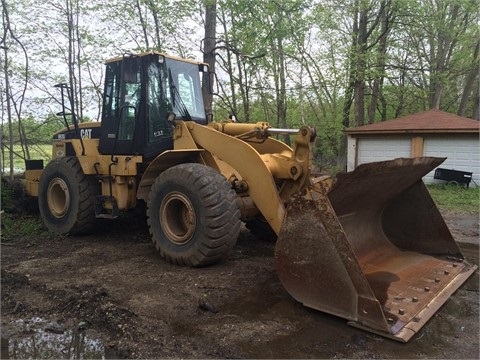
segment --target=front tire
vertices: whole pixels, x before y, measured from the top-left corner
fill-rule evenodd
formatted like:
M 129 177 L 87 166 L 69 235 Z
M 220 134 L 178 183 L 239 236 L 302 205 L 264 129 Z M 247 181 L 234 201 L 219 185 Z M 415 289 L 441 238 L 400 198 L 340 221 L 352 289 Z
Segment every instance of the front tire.
M 50 162 L 43 171 L 39 184 L 39 192 L 38 201 L 40 213 L 43 220 L 48 229 L 59 234 L 67 234 L 74 235 L 85 234 L 91 232 L 95 226 L 96 221 L 94 205 L 95 196 L 99 193 L 99 185 L 93 176 L 88 176 L 84 174 L 78 160 L 74 157 L 58 158 Z
M 226 258 L 235 244 L 240 231 L 240 213 L 235 192 L 225 178 L 212 168 L 196 163 L 178 165 L 167 170 L 160 174 L 152 186 L 147 204 L 147 220 L 152 239 L 161 256 L 170 263 L 189 266 L 202 266 L 215 263 Z

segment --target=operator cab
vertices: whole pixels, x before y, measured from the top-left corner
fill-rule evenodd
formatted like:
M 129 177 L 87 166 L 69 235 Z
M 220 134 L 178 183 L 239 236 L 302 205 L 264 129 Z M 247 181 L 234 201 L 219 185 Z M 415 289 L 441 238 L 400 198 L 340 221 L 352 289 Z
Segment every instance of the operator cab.
M 201 88 L 200 72 L 208 72 L 207 64 L 190 61 L 167 56 L 159 53 L 152 52 L 140 55 L 128 55 L 107 61 L 106 69 L 101 131 L 99 149 L 102 154 L 117 154 L 121 155 L 138 154 L 148 158 L 154 157 L 166 150 L 173 149 L 172 131 L 174 127 L 173 119 L 179 119 L 187 121 L 194 121 L 201 124 L 207 124 Z

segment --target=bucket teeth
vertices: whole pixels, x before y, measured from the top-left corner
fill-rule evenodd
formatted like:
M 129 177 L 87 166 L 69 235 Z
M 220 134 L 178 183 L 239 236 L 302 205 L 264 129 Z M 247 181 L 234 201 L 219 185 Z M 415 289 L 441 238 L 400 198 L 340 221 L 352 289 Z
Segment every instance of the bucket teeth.
M 441 163 L 444 159 L 430 158 L 415 158 L 363 165 L 353 172 L 340 177 L 336 182 L 317 178 L 305 192 L 294 195 L 286 208 L 286 215 L 278 237 L 275 253 L 275 263 L 278 275 L 286 290 L 296 299 L 309 307 L 348 319 L 351 325 L 406 343 L 427 322 L 455 290 L 459 288 L 477 267 L 464 262 L 462 254 L 421 179 L 426 174 Z

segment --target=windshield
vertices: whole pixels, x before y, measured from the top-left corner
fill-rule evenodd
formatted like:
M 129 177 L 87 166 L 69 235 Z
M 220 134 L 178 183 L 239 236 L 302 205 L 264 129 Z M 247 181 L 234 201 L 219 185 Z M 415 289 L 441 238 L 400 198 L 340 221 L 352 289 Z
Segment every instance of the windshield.
M 165 61 L 168 73 L 166 80 L 167 84 L 167 89 L 171 89 L 167 93 L 167 99 L 172 105 L 175 113 L 177 117 L 181 117 L 189 119 L 205 119 L 205 114 L 203 101 L 201 91 L 201 86 L 198 65 L 166 58 Z

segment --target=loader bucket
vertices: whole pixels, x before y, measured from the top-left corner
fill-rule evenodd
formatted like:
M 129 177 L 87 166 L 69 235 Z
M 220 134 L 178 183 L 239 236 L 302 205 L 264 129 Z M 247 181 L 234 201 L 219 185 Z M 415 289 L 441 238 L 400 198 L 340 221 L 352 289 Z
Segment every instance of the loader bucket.
M 330 189 L 320 181 L 292 198 L 286 207 L 286 215 L 279 234 L 275 251 L 275 265 L 280 280 L 287 291 L 298 301 L 308 307 L 349 319 L 349 324 L 383 336 L 407 343 L 447 300 L 450 295 L 458 289 L 478 267 L 466 263 L 441 215 L 422 181 L 422 177 L 443 162 L 442 158 L 408 158 L 361 165 L 354 171 L 339 177 Z

